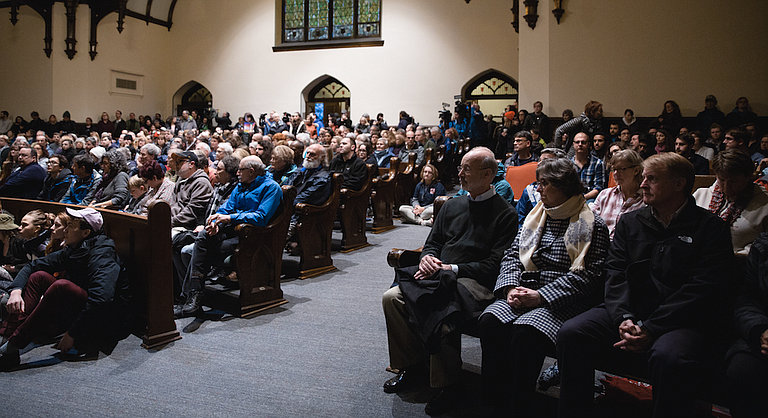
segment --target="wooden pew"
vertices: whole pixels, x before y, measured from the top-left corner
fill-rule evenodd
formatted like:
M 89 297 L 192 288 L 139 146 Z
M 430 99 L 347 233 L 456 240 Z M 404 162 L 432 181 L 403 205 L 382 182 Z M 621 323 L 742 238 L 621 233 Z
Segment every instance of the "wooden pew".
M 332 174 L 331 184 L 332 192 L 327 201 L 321 205 L 311 205 L 304 203 L 295 204 L 295 212 L 298 216 L 296 229 L 299 246 L 300 257 L 299 268 L 299 279 L 305 279 L 336 270 L 331 257 L 331 238 L 334 222 L 339 205 L 341 184 L 343 177 L 340 173 Z
M 283 253 L 297 190 L 292 186 L 282 186 L 283 200 L 269 224 L 263 227 L 258 227 L 245 223 L 236 226 L 239 242 L 232 257 L 233 266 L 237 276 L 238 288 L 234 289 L 217 284 L 208 284 L 205 288 L 207 306 L 219 306 L 236 316 L 245 317 L 267 309 L 287 303 L 280 286 Z
M 373 191 L 371 197 L 374 217 L 372 227 L 372 232 L 376 234 L 390 230 L 395 228 L 393 221 L 393 214 L 395 203 L 395 198 L 397 179 L 397 173 L 400 162 L 396 156 L 390 159 L 390 168 L 379 168 L 379 176 L 373 180 Z
M 440 181 L 447 190 L 452 190 L 454 186 L 453 177 L 452 173 L 447 168 L 451 166 L 450 162 L 449 157 L 446 153 L 446 146 L 442 143 L 436 150 L 435 157 L 433 161 L 433 165 L 437 168 L 440 177 Z
M 696 175 L 695 177 L 693 191 L 695 191 L 700 188 L 709 188 L 716 180 L 716 175 Z
M 116 251 L 122 262 L 130 279 L 132 298 L 132 331 L 142 339 L 142 347 L 149 349 L 159 347 L 181 338 L 174 321 L 173 310 L 174 303 L 170 229 L 170 206 L 165 201 L 156 201 L 150 205 L 147 217 L 104 209 L 97 209 L 103 216 L 105 234 L 114 240 Z M 13 214 L 17 222 L 29 211 L 37 209 L 53 213 L 63 212 L 67 206 L 82 209 L 80 206 L 33 200 L 1 198 L 2 208 Z
M 400 217 L 399 208 L 402 205 L 409 205 L 413 195 L 417 181 L 415 181 L 414 176 L 416 153 L 414 152 L 409 152 L 409 161 L 404 164 L 401 160 L 397 174 L 395 201 L 393 209 L 393 215 L 396 219 Z
M 359 191 L 355 191 L 347 189 L 341 189 L 341 193 L 339 209 L 339 216 L 342 234 L 341 252 L 345 253 L 369 246 L 366 235 L 366 215 L 373 187 L 373 181 L 379 169 L 373 164 L 367 164 L 367 172 L 368 177 L 364 187 Z

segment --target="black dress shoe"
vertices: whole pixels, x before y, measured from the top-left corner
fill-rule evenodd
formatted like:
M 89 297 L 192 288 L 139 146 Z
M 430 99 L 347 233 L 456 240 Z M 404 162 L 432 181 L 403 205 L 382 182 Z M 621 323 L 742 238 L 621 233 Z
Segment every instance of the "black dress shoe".
M 461 397 L 461 389 L 459 383 L 455 383 L 449 386 L 441 388 L 437 394 L 433 398 L 429 400 L 425 408 L 426 415 L 439 415 L 447 412 L 459 405 Z
M 417 367 L 406 370 L 402 370 L 395 376 L 386 381 L 383 385 L 384 393 L 397 393 L 412 387 L 424 381 L 426 376 L 426 370 L 421 367 Z
M 182 308 L 182 316 L 192 316 L 198 313 L 202 309 L 203 291 L 192 291 L 189 296 L 187 300 L 184 304 Z
M 20 364 L 20 355 L 18 351 L 10 353 L 7 353 L 0 356 L 0 371 L 8 371 L 13 369 Z

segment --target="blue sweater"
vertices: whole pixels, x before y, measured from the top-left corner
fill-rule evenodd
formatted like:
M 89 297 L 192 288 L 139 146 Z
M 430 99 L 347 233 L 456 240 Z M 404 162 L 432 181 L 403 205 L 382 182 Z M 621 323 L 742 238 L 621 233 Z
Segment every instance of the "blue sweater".
M 264 176 L 258 176 L 254 181 L 247 185 L 240 183 L 231 194 L 226 203 L 215 212 L 221 214 L 230 215 L 232 225 L 247 223 L 256 226 L 265 226 L 273 216 L 282 200 L 282 192 L 281 188 L 275 181 Z

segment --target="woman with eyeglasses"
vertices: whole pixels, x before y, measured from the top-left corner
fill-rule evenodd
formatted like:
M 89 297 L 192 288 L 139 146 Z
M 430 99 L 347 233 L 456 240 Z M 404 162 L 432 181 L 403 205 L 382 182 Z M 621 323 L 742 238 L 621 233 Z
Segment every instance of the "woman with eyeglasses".
M 68 190 L 72 181 L 72 173 L 69 167 L 69 162 L 65 156 L 57 154 L 50 157 L 47 162 L 47 170 L 48 174 L 44 182 L 44 186 L 38 198 L 45 201 L 58 202 L 62 199 Z
M 602 190 L 590 207 L 595 213 L 605 220 L 608 227 L 610 240 L 613 240 L 614 229 L 622 214 L 636 210 L 644 207 L 640 185 L 642 181 L 642 159 L 636 151 L 628 149 L 616 152 L 611 159 L 611 164 L 613 175 L 617 185 L 613 187 Z
M 511 247 L 504 253 L 494 291 L 497 300 L 486 308 L 479 320 L 479 330 L 482 349 L 482 379 L 493 405 L 493 416 L 534 416 L 538 413 L 534 400 L 536 379 L 547 355 L 551 356 L 555 353 L 557 333 L 564 322 L 594 306 L 602 293 L 602 266 L 610 244 L 605 223 L 589 209 L 583 194 L 585 190 L 574 165 L 566 158 L 549 158 L 540 162 L 536 170 L 540 200 L 527 216 Z

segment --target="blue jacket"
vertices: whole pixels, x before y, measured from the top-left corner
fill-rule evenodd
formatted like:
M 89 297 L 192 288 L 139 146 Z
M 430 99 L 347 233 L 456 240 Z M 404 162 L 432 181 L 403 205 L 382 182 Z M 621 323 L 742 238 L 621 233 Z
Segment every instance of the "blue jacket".
M 258 176 L 254 181 L 247 185 L 240 183 L 231 194 L 226 203 L 215 212 L 221 214 L 230 215 L 232 224 L 236 225 L 242 223 L 247 223 L 256 226 L 265 226 L 273 216 L 282 200 L 282 192 L 281 188 L 275 181 L 264 176 Z
M 292 177 L 292 176 L 299 168 L 294 164 L 292 162 L 290 167 L 280 175 L 280 173 L 277 174 L 279 178 L 275 178 L 276 171 L 273 166 L 270 165 L 267 169 L 266 176 L 271 179 L 275 180 L 279 185 L 284 185 L 288 179 Z
M 422 181 L 417 184 L 410 204 L 415 207 L 418 203 L 419 206 L 426 207 L 433 204 L 436 197 L 441 196 L 445 196 L 446 192 L 444 186 L 439 182 L 437 182 L 428 186 Z
M 93 170 L 90 176 L 86 178 L 80 178 L 76 175 L 72 175 L 73 179 L 68 190 L 60 202 L 70 204 L 83 205 L 83 202 L 90 191 L 99 187 L 102 178 L 100 174 L 94 170 Z

